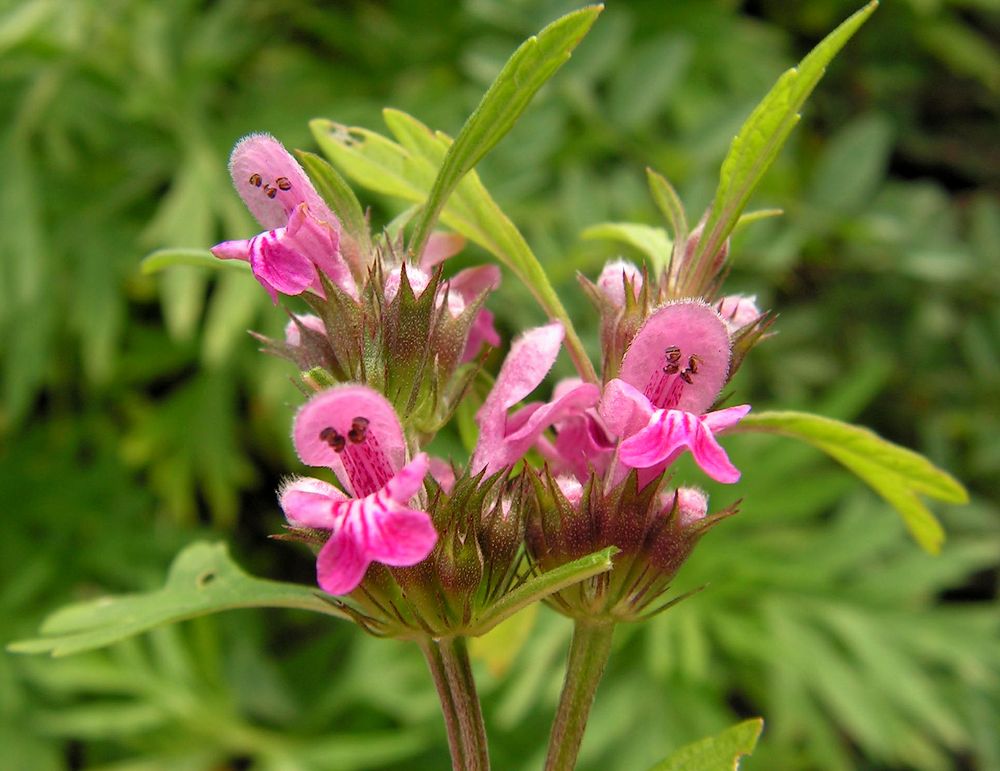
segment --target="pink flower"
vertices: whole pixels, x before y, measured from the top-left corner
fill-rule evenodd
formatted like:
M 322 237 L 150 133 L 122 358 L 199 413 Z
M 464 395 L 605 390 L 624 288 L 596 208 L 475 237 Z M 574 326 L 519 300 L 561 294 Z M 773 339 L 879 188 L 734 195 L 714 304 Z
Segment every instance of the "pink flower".
M 636 334 L 624 357 L 619 378 L 608 382 L 601 402 L 600 414 L 611 432 L 623 439 L 619 449 L 619 459 L 625 466 L 650 470 L 640 476 L 647 480 L 655 476 L 686 449 L 691 450 L 697 463 L 710 477 L 723 482 L 735 482 L 740 476 L 713 435 L 734 425 L 750 410 L 749 404 L 707 413 L 727 379 L 731 352 L 729 332 L 724 321 L 716 311 L 701 301 L 682 301 L 665 305 L 650 316 Z
M 596 385 L 585 383 L 576 384 L 548 403 L 533 402 L 509 416 L 508 411 L 537 387 L 554 364 L 562 344 L 564 332 L 561 323 L 554 322 L 527 331 L 514 341 L 491 391 L 477 414 L 480 434 L 470 465 L 473 474 L 485 469 L 488 475 L 518 461 L 537 440 L 548 426 L 570 415 L 579 413 L 597 402 L 601 391 Z
M 362 580 L 371 561 L 394 566 L 411 566 L 428 557 L 438 538 L 428 513 L 411 507 L 411 500 L 421 490 L 431 462 L 423 452 L 404 466 L 405 440 L 396 413 L 385 398 L 365 385 L 346 385 L 328 389 L 314 396 L 296 415 L 293 436 L 297 452 L 304 464 L 331 467 L 347 493 L 317 479 L 296 477 L 284 485 L 279 493 L 280 503 L 291 525 L 329 530 L 332 534 L 317 556 L 318 585 L 332 595 L 352 592 Z
M 267 134 L 252 134 L 240 140 L 232 152 L 229 168 L 235 187 L 254 216 L 267 230 L 248 240 L 227 241 L 212 247 L 213 254 L 222 259 L 240 259 L 249 262 L 254 275 L 276 303 L 278 294 L 296 295 L 310 289 L 322 295 L 319 272 L 352 297 L 357 297 L 357 289 L 349 268 L 339 251 L 340 223 L 312 185 L 302 168 L 277 140 Z
M 553 473 L 560 474 L 568 472 L 573 474 L 578 481 L 584 482 L 592 472 L 602 476 L 607 470 L 613 457 L 615 442 L 609 435 L 601 418 L 593 407 L 567 413 L 553 424 L 556 432 L 555 442 L 550 441 L 543 436 L 538 439 L 537 448 L 548 462 Z M 553 393 L 553 399 L 557 401 L 580 386 L 584 382 L 578 378 L 569 378 L 558 382 Z

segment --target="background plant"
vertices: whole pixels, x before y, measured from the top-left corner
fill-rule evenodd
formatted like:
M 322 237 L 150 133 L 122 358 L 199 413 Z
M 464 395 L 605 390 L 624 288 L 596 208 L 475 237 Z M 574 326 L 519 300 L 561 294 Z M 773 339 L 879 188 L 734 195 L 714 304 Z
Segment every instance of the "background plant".
M 996 10 L 981 2 L 884 6 L 833 67 L 753 204 L 785 208 L 786 216 L 744 230 L 731 283 L 781 310 L 780 335 L 759 348 L 737 385 L 755 401 L 857 419 L 954 471 L 980 497 L 969 509 L 941 512 L 951 535 L 942 557 L 930 559 L 905 540 L 887 509 L 817 454 L 776 440 L 743 437 L 748 484 L 743 514 L 712 534 L 680 577 L 679 590 L 712 581 L 711 589 L 618 643 L 639 655 L 620 655 L 600 694 L 582 760 L 586 768 L 641 767 L 684 742 L 761 711 L 771 720 L 751 767 L 990 767 L 1000 764 L 996 594 L 998 431 L 998 164 L 992 144 L 1000 66 L 982 31 L 997 28 Z M 224 160 L 235 137 L 264 125 L 291 146 L 311 146 L 305 122 L 316 115 L 379 129 L 381 105 L 391 103 L 453 134 L 512 48 L 570 5 L 557 3 L 348 4 L 320 14 L 299 3 L 62 4 L 37 0 L 9 5 L 0 22 L 5 163 L 2 199 L 2 466 L 0 484 L 9 511 L 0 595 L 3 641 L 32 633 L 42 613 L 67 599 L 158 585 L 170 557 L 199 530 L 226 531 L 241 562 L 260 574 L 309 581 L 309 566 L 262 540 L 279 523 L 273 480 L 291 466 L 286 426 L 296 397 L 283 364 L 259 357 L 244 329 L 274 332 L 283 323 L 250 280 L 237 274 L 179 271 L 154 280 L 138 273 L 140 255 L 159 245 L 205 246 L 250 228 L 225 174 Z M 285 612 L 236 614 L 189 624 L 102 653 L 56 662 L 0 658 L 0 739 L 27 768 L 257 762 L 262 768 L 444 765 L 444 740 L 421 660 L 411 652 Z M 819 1 L 790 16 L 781 4 L 616 4 L 479 172 L 545 263 L 576 320 L 588 313 L 574 278 L 627 246 L 577 237 L 585 227 L 605 221 L 657 222 L 641 172 L 648 163 L 675 180 L 691 212 L 707 204 L 728 139 L 770 82 L 853 7 Z M 500 644 L 480 648 L 484 665 L 509 675 L 488 694 L 496 767 L 538 766 L 569 627 L 540 610 L 530 654 L 506 661 Z M 491 305 L 508 331 L 542 319 L 510 279 Z M 399 211 L 399 203 L 368 196 L 380 223 Z M 375 666 L 387 687 L 376 694 L 367 684 Z M 631 727 L 656 725 L 637 744 Z

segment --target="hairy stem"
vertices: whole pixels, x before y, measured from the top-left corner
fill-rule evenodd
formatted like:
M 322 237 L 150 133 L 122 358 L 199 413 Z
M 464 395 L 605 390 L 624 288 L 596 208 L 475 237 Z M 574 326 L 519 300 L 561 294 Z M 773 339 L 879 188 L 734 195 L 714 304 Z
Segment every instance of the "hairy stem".
M 610 652 L 615 622 L 579 619 L 576 623 L 568 659 L 564 684 L 556 717 L 553 724 L 545 771 L 573 771 L 597 687 L 603 674 Z
M 465 768 L 465 750 L 459 726 L 459 721 L 444 665 L 439 649 L 433 641 L 426 640 L 419 643 L 426 660 L 438 693 L 452 758 L 452 764 L 455 771 Z
M 465 639 L 459 636 L 420 643 L 437 689 L 445 722 L 454 771 L 489 771 L 489 761 L 484 723 L 468 657 Z

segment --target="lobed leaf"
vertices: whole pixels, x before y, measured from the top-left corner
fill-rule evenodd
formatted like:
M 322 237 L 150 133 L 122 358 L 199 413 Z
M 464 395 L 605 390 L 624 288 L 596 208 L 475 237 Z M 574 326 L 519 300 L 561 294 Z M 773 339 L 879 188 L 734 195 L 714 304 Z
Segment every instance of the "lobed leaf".
M 917 542 L 930 553 L 938 553 L 944 538 L 944 532 L 939 522 L 920 499 L 919 494 L 949 503 L 968 503 L 968 494 L 960 482 L 919 454 L 883 439 L 870 430 L 821 416 L 797 412 L 762 412 L 747 416 L 734 431 L 756 431 L 783 435 L 802 440 L 825 452 L 865 481 L 900 513 Z
M 332 605 L 325 601 L 317 588 L 259 579 L 250 576 L 231 560 L 226 544 L 197 542 L 184 549 L 175 559 L 170 568 L 165 586 L 161 589 L 145 593 L 103 598 L 68 606 L 50 615 L 41 627 L 41 637 L 12 643 L 8 650 L 24 653 L 50 653 L 55 656 L 62 656 L 105 646 L 159 626 L 229 609 L 256 607 L 296 608 L 341 617 L 345 616 Z
M 685 746 L 651 768 L 650 771 L 736 771 L 739 767 L 740 758 L 752 754 L 763 728 L 763 721 L 760 717 L 744 721 L 713 736 L 704 738 Z

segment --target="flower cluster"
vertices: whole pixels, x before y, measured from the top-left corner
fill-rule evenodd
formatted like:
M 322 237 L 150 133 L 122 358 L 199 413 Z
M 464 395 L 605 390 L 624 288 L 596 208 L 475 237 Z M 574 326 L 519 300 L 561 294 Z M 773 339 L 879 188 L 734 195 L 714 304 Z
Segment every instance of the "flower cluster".
M 541 385 L 560 353 L 565 331 L 558 321 L 525 331 L 512 342 L 495 381 L 476 412 L 479 439 L 467 464 L 432 457 L 423 449 L 479 381 L 483 346 L 498 347 L 501 341 L 484 301 L 500 282 L 500 269 L 488 264 L 445 277 L 444 262 L 465 246 L 456 234 L 434 233 L 421 254 L 407 254 L 399 238 L 347 232 L 295 159 L 271 136 L 253 135 L 236 144 L 229 167 L 236 188 L 265 231 L 247 240 L 222 242 L 212 250 L 221 259 L 244 259 L 273 300 L 301 294 L 313 313 L 292 313 L 283 340 L 262 339 L 267 349 L 294 361 L 311 396 L 295 417 L 293 438 L 302 463 L 331 470 L 341 487 L 313 477 L 291 477 L 278 492 L 292 537 L 316 547 L 318 584 L 370 631 L 396 635 L 467 630 L 482 609 L 524 580 L 610 546 L 618 550 L 612 573 L 562 590 L 549 601 L 569 615 L 594 614 L 620 619 L 638 617 L 664 590 L 700 536 L 733 509 L 709 515 L 706 495 L 693 486 L 670 487 L 671 464 L 687 451 L 707 476 L 731 484 L 741 476 L 717 438 L 747 415 L 749 405 L 718 407 L 719 396 L 749 346 L 760 338 L 769 321 L 750 297 L 691 295 L 689 271 L 699 232 L 676 247 L 668 269 L 656 277 L 621 259 L 608 264 L 594 283 L 584 282 L 602 320 L 602 381 L 570 379 L 557 384 L 550 400 L 523 401 Z M 716 287 L 726 249 L 711 257 L 706 287 Z

